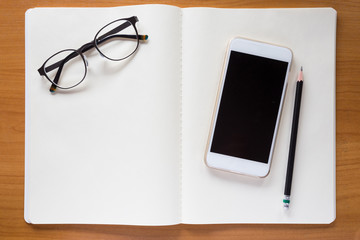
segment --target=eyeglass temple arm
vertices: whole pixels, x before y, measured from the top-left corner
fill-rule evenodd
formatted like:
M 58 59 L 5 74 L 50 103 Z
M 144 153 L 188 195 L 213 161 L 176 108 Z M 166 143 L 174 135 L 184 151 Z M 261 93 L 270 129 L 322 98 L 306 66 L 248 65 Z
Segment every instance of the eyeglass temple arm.
M 98 37 L 97 39 L 100 41 L 105 38 L 109 36 L 117 33 L 132 25 L 132 23 L 128 21 L 125 22 L 117 27 L 106 33 Z M 132 21 L 134 21 L 134 23 L 138 21 L 137 17 L 133 17 Z M 131 19 L 130 17 L 129 21 Z
M 53 81 L 54 83 L 53 82 L 50 88 L 50 92 L 54 92 L 55 91 L 57 86 L 54 84 L 57 84 L 59 80 L 64 64 L 61 64 L 59 67 L 59 68 Z
M 97 44 L 98 44 L 109 39 L 108 36 L 113 35 L 113 36 L 110 37 L 120 37 L 133 39 L 137 39 L 137 36 L 135 35 L 114 35 L 115 34 L 134 24 L 134 28 L 135 27 L 135 22 L 136 22 L 139 20 L 135 16 L 131 18 L 126 22 L 122 24 L 110 31 L 104 34 L 97 38 L 98 40 Z M 138 33 L 139 40 L 147 40 L 148 36 L 146 35 L 139 35 Z M 129 22 L 132 21 L 134 22 L 134 23 Z
M 57 68 L 62 64 L 66 64 L 65 63 L 78 55 L 76 52 L 74 52 L 70 54 L 64 58 L 64 59 L 57 62 L 45 68 L 43 65 L 42 67 L 38 69 L 38 71 L 40 74 L 41 75 L 45 75 L 45 72 L 49 72 Z M 65 62 L 63 61 L 68 60 Z

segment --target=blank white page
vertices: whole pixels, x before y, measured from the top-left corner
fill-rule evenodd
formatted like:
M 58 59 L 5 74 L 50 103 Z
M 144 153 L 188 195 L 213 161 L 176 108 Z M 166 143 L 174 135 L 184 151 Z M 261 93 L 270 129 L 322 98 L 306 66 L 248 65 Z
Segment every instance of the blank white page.
M 189 8 L 183 10 L 183 82 L 182 93 L 183 97 L 182 120 L 183 131 L 182 138 L 183 159 L 182 164 L 182 212 L 183 222 L 203 224 L 212 223 L 331 223 L 335 218 L 335 75 L 336 12 L 331 8 L 316 9 L 232 9 Z M 270 173 L 266 178 L 260 179 L 223 172 L 206 167 L 204 160 L 210 125 L 227 45 L 231 39 L 238 36 L 288 47 L 293 50 L 293 61 L 276 144 Z M 288 153 L 296 79 L 300 66 L 304 66 L 304 83 L 297 141 L 290 210 L 285 213 L 282 204 Z
M 149 5 L 112 8 L 39 8 L 29 10 L 26 14 L 26 147 L 25 218 L 28 223 L 80 223 L 154 225 L 173 224 L 179 222 L 180 200 L 179 184 L 180 158 L 180 58 L 180 8 L 168 6 Z M 145 43 L 141 43 L 137 52 L 130 58 L 120 62 L 113 62 L 101 57 L 95 50 L 85 54 L 89 63 L 89 70 L 83 83 L 73 90 L 59 91 L 53 95 L 49 92 L 50 83 L 39 75 L 37 70 L 49 56 L 61 50 L 69 48 L 78 48 L 93 39 L 98 30 L 106 24 L 116 19 L 135 16 L 140 20 L 136 25 L 140 34 L 149 34 L 149 40 Z

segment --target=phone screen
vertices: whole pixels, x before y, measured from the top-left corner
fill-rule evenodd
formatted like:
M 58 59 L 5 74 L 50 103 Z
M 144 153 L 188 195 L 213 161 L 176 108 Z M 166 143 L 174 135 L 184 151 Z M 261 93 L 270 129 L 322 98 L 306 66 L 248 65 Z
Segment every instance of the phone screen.
M 288 66 L 288 62 L 281 61 L 247 54 L 239 52 L 231 51 L 230 54 L 221 97 L 210 151 L 217 153 L 264 163 L 268 163 L 272 143 L 283 90 Z

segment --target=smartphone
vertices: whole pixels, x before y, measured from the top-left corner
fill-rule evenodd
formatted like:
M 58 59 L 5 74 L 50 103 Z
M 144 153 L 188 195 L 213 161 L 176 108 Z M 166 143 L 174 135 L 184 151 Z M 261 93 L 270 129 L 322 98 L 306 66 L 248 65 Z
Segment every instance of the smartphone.
M 241 38 L 235 38 L 230 43 L 228 48 L 218 94 L 209 136 L 205 160 L 207 166 L 226 171 L 265 178 L 269 172 L 283 103 L 292 59 L 292 51 L 288 48 Z

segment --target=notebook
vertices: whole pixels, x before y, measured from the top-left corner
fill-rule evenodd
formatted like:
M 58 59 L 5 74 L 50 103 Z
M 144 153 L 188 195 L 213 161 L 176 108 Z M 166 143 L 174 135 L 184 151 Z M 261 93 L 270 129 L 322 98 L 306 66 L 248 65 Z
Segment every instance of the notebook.
M 182 8 L 166 5 L 140 5 L 108 8 L 36 8 L 27 10 L 25 23 L 26 55 L 25 205 L 24 216 L 26 222 L 34 224 L 84 224 L 169 225 L 183 223 L 194 224 L 257 223 L 331 223 L 336 218 L 335 163 L 335 115 L 336 11 L 331 8 L 273 9 L 242 9 Z M 204 155 L 224 59 L 228 42 L 236 36 L 285 46 L 293 50 L 293 59 L 270 172 L 266 178 L 254 178 L 208 168 L 204 162 Z M 86 53 L 90 69 L 83 83 L 73 90 L 49 92 L 50 83 L 36 71 L 47 58 L 62 49 L 77 48 L 92 40 L 99 29 L 114 19 L 138 16 L 137 28 L 140 34 L 149 34 L 149 41 L 140 44 L 138 51 L 129 59 L 119 62 L 108 61 L 94 51 Z M 292 201 L 290 211 L 284 211 L 282 204 L 287 162 L 296 79 L 300 66 L 304 67 L 304 84 L 292 188 Z

